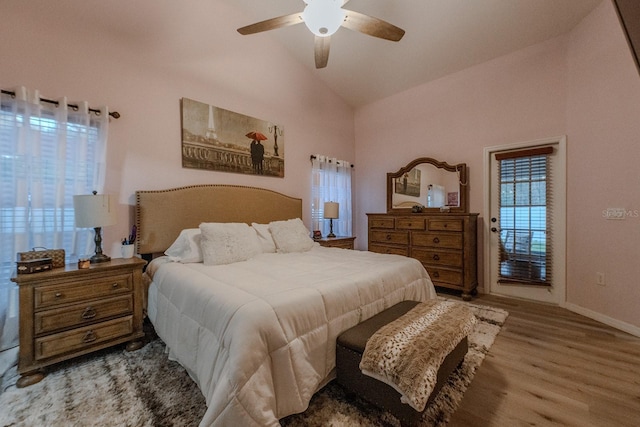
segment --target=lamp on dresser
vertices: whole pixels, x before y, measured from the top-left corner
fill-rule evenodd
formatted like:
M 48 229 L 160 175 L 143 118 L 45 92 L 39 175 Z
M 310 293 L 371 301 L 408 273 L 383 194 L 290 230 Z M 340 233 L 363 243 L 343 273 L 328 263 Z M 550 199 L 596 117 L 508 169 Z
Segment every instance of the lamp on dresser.
M 333 219 L 339 218 L 339 203 L 335 202 L 325 202 L 324 205 L 324 215 L 323 215 L 325 219 L 330 219 L 330 233 L 326 236 L 329 238 L 334 238 L 337 236 L 333 232 Z
M 95 234 L 94 243 L 95 241 L 95 253 L 90 259 L 90 263 L 98 263 L 110 261 L 111 258 L 103 253 L 101 244 L 102 242 L 101 229 L 105 226 L 114 225 L 116 221 L 115 201 L 111 195 L 98 195 L 95 190 L 92 195 L 73 195 L 75 216 L 75 225 L 79 228 L 94 228 Z

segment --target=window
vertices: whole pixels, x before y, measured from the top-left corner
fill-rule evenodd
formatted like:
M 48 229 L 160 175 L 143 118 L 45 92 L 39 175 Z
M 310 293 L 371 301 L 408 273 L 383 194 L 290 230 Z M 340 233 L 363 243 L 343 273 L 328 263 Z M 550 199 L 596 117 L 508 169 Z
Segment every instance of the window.
M 551 169 L 548 155 L 553 152 L 552 146 L 534 149 L 496 154 L 499 170 L 500 253 L 500 262 L 499 281 L 514 282 L 523 282 L 529 284 L 551 285 L 551 266 L 552 254 L 550 218 L 552 218 L 551 189 Z
M 106 142 L 108 129 L 108 114 L 106 107 L 97 113 L 89 111 L 88 104 L 83 102 L 70 109 L 65 98 L 58 101 L 41 101 L 37 92 L 28 93 L 25 88 L 19 88 L 13 93 L 2 91 L 0 98 L 0 315 L 14 305 L 15 290 L 9 278 L 15 269 L 16 254 L 37 247 L 65 249 L 68 259 L 93 252 L 93 230 L 75 230 L 73 203 L 73 194 L 89 194 L 94 190 L 102 193 L 104 181 Z M 5 347 L 7 323 L 0 337 L 0 348 Z
M 312 181 L 311 204 L 312 225 L 313 231 L 318 230 L 325 236 L 330 232 L 329 220 L 324 219 L 324 203 L 330 201 L 339 203 L 339 218 L 333 220 L 333 233 L 339 236 L 352 236 L 352 210 L 351 187 L 351 163 L 320 155 L 316 155 L 311 157 L 312 163 Z

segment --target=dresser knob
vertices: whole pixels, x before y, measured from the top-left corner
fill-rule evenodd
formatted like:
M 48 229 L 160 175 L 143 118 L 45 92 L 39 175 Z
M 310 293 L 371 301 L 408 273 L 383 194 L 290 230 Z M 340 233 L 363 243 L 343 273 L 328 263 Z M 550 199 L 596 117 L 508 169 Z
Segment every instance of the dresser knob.
M 113 283 L 112 285 L 112 289 L 113 288 L 115 289 L 119 287 L 119 283 Z
M 438 243 L 440 242 L 439 238 L 435 237 L 433 240 L 433 242 L 437 244 Z
M 435 254 L 433 257 L 433 260 L 437 261 L 441 259 L 440 258 L 439 255 Z
M 433 277 L 438 278 L 440 277 L 438 276 L 440 276 L 438 271 L 434 271 L 436 272 L 433 272 Z
M 85 343 L 90 343 L 96 340 L 97 338 L 96 334 L 94 333 L 95 332 L 91 330 L 87 332 L 82 339 L 82 342 Z
M 389 234 L 386 235 L 386 240 L 391 240 L 391 235 Z
M 55 298 L 61 298 L 62 296 L 62 294 L 58 292 L 55 294 Z
M 83 319 L 88 320 L 94 318 L 97 314 L 94 308 L 89 306 L 83 312 L 81 316 Z

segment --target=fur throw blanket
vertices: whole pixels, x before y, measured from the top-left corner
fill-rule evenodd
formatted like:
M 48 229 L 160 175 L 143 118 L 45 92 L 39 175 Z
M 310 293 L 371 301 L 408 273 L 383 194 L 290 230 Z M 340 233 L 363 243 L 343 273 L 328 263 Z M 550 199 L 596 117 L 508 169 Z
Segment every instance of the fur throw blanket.
M 407 403 L 417 411 L 422 412 L 437 381 L 437 373 L 445 357 L 469 334 L 477 320 L 471 310 L 463 304 L 453 301 L 430 300 L 419 304 L 403 316 L 378 330 L 367 342 L 360 365 L 363 374 L 370 376 L 391 386 L 401 394 L 403 403 Z

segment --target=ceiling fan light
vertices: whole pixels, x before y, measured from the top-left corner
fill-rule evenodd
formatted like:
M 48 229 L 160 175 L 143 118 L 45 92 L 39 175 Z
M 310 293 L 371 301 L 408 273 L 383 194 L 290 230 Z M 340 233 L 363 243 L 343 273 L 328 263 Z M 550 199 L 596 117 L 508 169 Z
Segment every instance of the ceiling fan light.
M 345 12 L 341 7 L 343 2 L 340 0 L 304 0 L 307 4 L 302 15 L 305 24 L 314 35 L 324 37 L 332 35 L 339 29 L 345 18 Z

